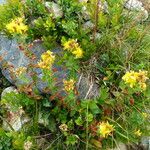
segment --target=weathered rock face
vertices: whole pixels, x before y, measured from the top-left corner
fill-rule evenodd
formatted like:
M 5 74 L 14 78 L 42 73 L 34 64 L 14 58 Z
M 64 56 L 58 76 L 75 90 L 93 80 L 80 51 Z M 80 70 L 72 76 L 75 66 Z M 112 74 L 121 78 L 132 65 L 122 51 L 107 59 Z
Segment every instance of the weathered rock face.
M 53 14 L 54 18 L 60 17 L 60 19 L 63 15 L 63 13 L 60 7 L 57 3 L 51 2 L 45 2 L 45 4 L 46 8 L 50 11 L 49 12 Z
M 3 108 L 7 110 L 5 117 L 5 120 L 3 120 L 3 125 L 2 123 L 3 129 L 10 131 L 12 130 L 17 131 L 19 131 L 22 127 L 23 125 L 29 121 L 29 118 L 25 115 L 24 115 L 25 113 L 23 109 L 21 108 L 23 107 L 18 108 L 18 110 L 14 112 L 13 110 L 13 106 L 11 106 L 11 105 L 7 103 L 6 105 L 5 103 L 5 108 Z M 18 94 L 18 92 L 16 88 L 12 86 L 7 88 L 2 92 L 1 96 L 1 100 L 4 100 L 7 93 L 11 93 L 12 92 L 16 94 Z
M 25 56 L 25 54 L 21 51 L 20 51 L 18 43 L 17 44 L 16 40 L 11 40 L 4 36 L 1 36 L 0 39 L 0 54 L 1 58 L 0 67 L 2 70 L 3 75 L 13 84 L 17 85 L 26 84 L 30 84 L 32 81 L 31 77 L 28 75 L 25 76 L 29 79 L 28 80 L 26 80 L 26 82 L 15 77 L 14 73 L 17 68 L 23 67 L 27 67 L 30 63 L 30 62 L 29 58 Z M 42 53 L 43 49 L 40 48 L 39 44 L 35 44 L 34 47 L 37 51 L 36 50 L 36 54 L 40 56 L 39 52 L 40 53 Z M 33 61 L 32 63 L 34 63 Z
M 117 143 L 117 147 L 112 149 L 108 149 L 111 150 L 128 150 L 126 144 L 122 143 L 118 142 L 120 143 Z
M 150 0 L 141 0 L 141 1 L 143 4 L 145 9 L 149 11 L 147 12 L 150 12 Z
M 45 50 L 45 48 L 43 47 L 41 42 L 36 42 L 32 45 L 34 46 L 28 50 L 30 54 L 35 58 L 33 59 L 27 56 L 26 51 L 20 50 L 19 45 L 16 40 L 13 39 L 11 40 L 6 37 L 2 36 L 0 38 L 0 55 L 2 60 L 0 63 L 0 67 L 2 70 L 3 75 L 13 84 L 20 87 L 23 85 L 29 85 L 33 83 L 32 75 L 30 74 L 35 74 L 37 78 L 35 83 L 34 84 L 35 88 L 42 92 L 45 87 L 46 89 L 46 82 L 45 84 L 42 80 L 42 71 L 38 68 L 33 68 L 33 69 L 26 72 L 24 81 L 22 78 L 20 78 L 15 76 L 15 70 L 16 72 L 17 68 L 24 67 L 29 69 L 30 67 L 28 66 L 32 65 L 36 65 L 37 63 L 40 59 L 41 55 Z M 57 78 L 61 79 L 60 80 L 66 77 L 66 73 L 61 68 L 57 68 L 58 70 L 58 72 L 56 74 Z M 54 50 L 57 54 L 59 50 L 57 49 Z
M 37 90 L 42 93 L 46 93 L 45 92 L 48 86 L 47 83 L 42 80 L 43 75 L 41 69 L 34 67 L 31 71 L 30 66 L 35 66 L 40 59 L 42 53 L 45 52 L 45 48 L 42 46 L 42 42 L 38 41 L 39 42 L 34 42 L 32 48 L 28 49 L 29 53 L 35 58 L 33 59 L 27 56 L 26 51 L 19 49 L 19 45 L 15 39 L 11 40 L 4 36 L 0 36 L 0 55 L 1 59 L 0 63 L 0 67 L 2 70 L 3 75 L 7 78 L 10 82 L 18 87 L 22 87 L 26 86 L 31 85 L 33 90 Z M 88 79 L 84 77 L 79 81 L 81 81 L 78 89 L 79 91 L 79 97 L 82 98 L 89 98 L 98 96 L 98 87 L 95 83 L 92 87 Z M 68 72 L 63 66 L 59 66 L 55 64 L 54 65 L 52 69 L 57 70 L 54 74 L 55 78 L 59 79 L 56 83 L 56 87 L 61 91 L 63 88 L 63 80 L 67 78 L 68 74 Z M 28 71 L 24 74 L 24 79 L 20 78 L 15 75 L 15 71 L 21 67 L 25 67 Z M 61 55 L 62 51 L 61 48 L 56 48 L 58 49 L 53 49 L 54 54 L 57 55 Z M 36 80 L 33 81 L 33 74 L 36 79 Z
M 125 4 L 125 8 L 127 8 L 127 9 L 132 11 L 130 12 L 137 21 L 143 21 L 147 20 L 149 16 L 148 12 L 145 8 L 143 4 L 140 0 L 128 0 Z
M 142 137 L 140 144 L 141 148 L 142 146 L 144 150 L 150 150 L 150 137 Z

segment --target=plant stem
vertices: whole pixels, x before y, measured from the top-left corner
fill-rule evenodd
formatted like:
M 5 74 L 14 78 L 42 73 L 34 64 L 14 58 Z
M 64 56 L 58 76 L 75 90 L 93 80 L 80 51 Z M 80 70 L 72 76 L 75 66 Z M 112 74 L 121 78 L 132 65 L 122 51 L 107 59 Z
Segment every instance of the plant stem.
M 89 145 L 89 141 L 88 132 L 89 132 L 88 125 L 88 103 L 87 105 L 86 118 L 86 150 L 88 150 Z
M 50 148 L 51 148 L 52 145 L 59 139 L 64 135 L 62 134 L 56 138 L 47 148 L 44 149 L 47 150 Z
M 38 130 L 38 103 L 36 99 L 35 104 L 35 112 L 34 125 L 34 129 L 36 133 Z
M 98 25 L 98 20 L 99 8 L 99 4 L 100 0 L 97 0 L 96 5 L 95 12 L 94 16 L 95 14 L 94 19 L 95 17 L 95 23 L 93 35 L 93 42 L 95 42 L 95 39 Z

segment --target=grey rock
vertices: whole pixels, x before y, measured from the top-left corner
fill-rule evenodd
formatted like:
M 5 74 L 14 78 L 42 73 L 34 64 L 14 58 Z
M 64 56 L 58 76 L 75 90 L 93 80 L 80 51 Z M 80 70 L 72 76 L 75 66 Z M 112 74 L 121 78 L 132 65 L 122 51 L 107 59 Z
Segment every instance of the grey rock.
M 82 16 L 83 16 L 85 20 L 90 20 L 91 16 L 90 18 L 90 14 L 89 11 L 88 11 L 86 6 L 83 6 L 82 9 Z
M 89 10 L 88 10 L 86 5 L 82 7 L 82 15 L 84 18 L 84 19 L 88 21 L 91 20 L 91 16 Z M 99 10 L 97 11 L 103 11 L 105 13 L 109 13 L 108 9 L 108 5 L 107 1 L 103 1 L 105 2 L 99 2 L 99 6 L 98 4 Z M 81 0 L 80 2 L 84 1 L 86 4 L 87 0 Z
M 127 148 L 126 144 L 120 142 L 118 143 L 117 144 L 116 148 L 110 149 L 108 150 L 127 150 Z
M 3 129 L 4 129 L 8 131 L 11 131 L 13 129 L 15 131 L 19 131 L 25 123 L 26 123 L 30 120 L 27 116 L 22 108 L 23 107 L 18 108 L 18 110 L 14 112 L 13 110 L 13 106 L 11 104 L 7 103 L 6 102 L 4 106 L 1 106 L 8 111 L 7 112 L 6 114 L 8 115 L 5 115 L 5 121 L 4 119 L 2 125 Z M 11 93 L 12 92 L 16 94 L 18 94 L 18 92 L 16 88 L 12 86 L 10 87 L 9 87 L 3 90 L 2 94 L 1 95 L 1 100 L 4 100 L 7 93 Z
M 100 2 L 99 5 L 100 10 L 103 10 L 103 12 L 108 13 L 109 13 L 108 9 L 108 5 L 107 1 L 103 1 L 105 2 Z
M 150 150 L 150 137 L 142 137 L 140 144 L 141 148 L 142 146 L 144 150 Z
M 3 75 L 13 84 L 17 86 L 20 86 L 24 84 L 31 84 L 33 81 L 30 75 L 31 72 L 30 72 L 25 75 L 26 79 L 27 80 L 22 80 L 14 75 L 15 70 L 18 68 L 23 67 L 28 68 L 29 65 L 37 63 L 42 53 L 43 51 L 44 53 L 44 49 L 39 42 L 35 43 L 32 49 L 31 48 L 31 52 L 35 55 L 36 59 L 34 60 L 30 60 L 24 53 L 24 52 L 19 49 L 19 45 L 15 39 L 11 40 L 4 36 L 1 36 L 0 39 L 0 55 L 2 59 L 2 60 L 0 63 L 0 67 L 2 70 Z M 38 75 L 40 75 L 40 73 L 38 70 L 34 70 L 37 71 Z
M 13 92 L 18 93 L 18 92 L 14 86 L 9 86 L 11 87 L 7 87 L 6 90 L 5 88 L 1 94 L 1 99 L 3 99 L 6 94 L 9 93 Z
M 54 18 L 61 17 L 63 16 L 63 13 L 60 6 L 56 3 L 52 2 L 45 2 L 45 5 L 48 10 L 53 14 Z
M 135 19 L 140 21 L 144 21 L 148 19 L 149 15 L 148 11 L 145 9 L 142 2 L 138 0 L 128 0 L 127 2 L 126 0 L 125 6 L 124 4 L 125 8 L 128 8 L 126 9 L 131 10 L 130 15 L 134 17 Z
M 83 29 L 86 30 L 88 29 L 91 30 L 94 28 L 94 23 L 90 22 L 92 21 L 88 21 L 83 24 Z
M 33 60 L 26 56 L 25 52 L 19 49 L 19 45 L 15 39 L 8 39 L 8 38 L 4 36 L 0 36 L 0 56 L 2 59 L 2 61 L 0 61 L 0 67 L 2 70 L 2 74 L 13 84 L 18 87 L 23 87 L 25 86 L 32 85 L 33 89 L 33 91 L 37 91 L 41 93 L 45 93 L 47 88 L 48 88 L 48 83 L 43 81 L 42 79 L 43 75 L 41 69 L 37 68 L 34 67 L 31 71 L 30 66 L 31 65 L 36 65 L 39 61 L 42 53 L 45 52 L 45 48 L 42 46 L 42 42 L 40 41 L 34 42 L 33 47 L 29 49 L 30 53 L 35 56 L 35 59 Z M 89 98 L 94 97 L 98 95 L 98 86 L 95 84 L 91 87 L 90 83 L 88 79 L 88 78 L 83 77 L 85 78 L 81 80 L 84 82 L 80 82 L 80 85 L 78 90 L 80 94 L 79 97 L 81 98 L 85 98 L 83 97 Z M 52 68 L 58 70 L 54 73 L 54 77 L 58 79 L 55 85 L 60 92 L 62 96 L 66 95 L 65 94 L 63 90 L 63 80 L 67 78 L 69 73 L 63 66 L 63 64 L 58 66 L 55 62 Z M 24 78 L 17 77 L 14 73 L 16 69 L 22 67 L 28 68 L 24 75 Z M 57 48 L 52 50 L 53 51 L 55 55 L 59 55 L 61 56 L 63 52 L 61 48 Z M 34 82 L 32 76 L 33 72 L 36 77 L 36 81 L 35 79 Z M 90 92 L 89 90 L 90 87 Z M 96 92 L 97 94 L 94 93 Z
M 94 98 L 99 96 L 99 90 L 100 92 L 98 85 L 91 81 L 86 77 L 82 75 L 79 77 L 79 79 L 77 84 L 77 88 L 79 93 L 79 99 L 83 99 Z
M 129 0 L 125 3 L 125 7 L 130 10 L 137 9 L 135 10 L 140 10 L 143 6 L 142 2 L 138 0 Z

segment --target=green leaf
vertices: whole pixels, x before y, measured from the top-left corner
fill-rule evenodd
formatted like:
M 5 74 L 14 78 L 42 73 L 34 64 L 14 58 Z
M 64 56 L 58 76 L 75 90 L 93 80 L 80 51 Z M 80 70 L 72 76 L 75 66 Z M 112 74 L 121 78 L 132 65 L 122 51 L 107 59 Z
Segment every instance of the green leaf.
M 6 136 L 5 132 L 1 127 L 0 129 L 0 138 L 2 136 Z
M 57 130 L 56 127 L 56 122 L 54 118 L 50 117 L 49 122 L 49 127 L 48 128 L 52 131 L 50 132 L 55 132 Z
M 78 117 L 75 121 L 76 124 L 80 126 L 82 126 L 84 122 L 83 121 L 82 117 Z
M 44 99 L 42 102 L 43 106 L 46 107 L 51 107 L 51 105 L 50 101 L 47 100 L 49 99 Z
M 67 136 L 66 144 L 69 145 L 75 145 L 78 141 L 78 136 L 74 134 Z
M 74 123 L 72 119 L 67 123 L 69 129 L 72 130 L 74 129 Z
M 94 100 L 91 100 L 89 106 L 89 108 L 93 114 L 99 114 L 101 112 L 100 108 L 99 108 Z
M 109 96 L 109 88 L 107 87 L 108 88 L 104 87 L 101 87 L 100 91 L 100 95 L 99 100 L 101 101 L 102 100 L 106 100 Z
M 87 117 L 87 121 L 90 122 L 92 122 L 94 117 L 93 114 L 89 114 L 85 117 Z

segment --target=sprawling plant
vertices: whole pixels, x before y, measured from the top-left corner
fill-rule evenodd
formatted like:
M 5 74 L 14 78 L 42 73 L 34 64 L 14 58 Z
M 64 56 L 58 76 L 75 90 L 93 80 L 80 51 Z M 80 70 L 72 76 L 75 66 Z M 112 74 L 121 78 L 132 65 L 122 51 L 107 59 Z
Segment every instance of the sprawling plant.
M 27 92 L 26 88 L 23 89 L 18 87 L 18 93 L 9 93 L 1 101 L 2 105 L 10 105 L 14 106 L 13 111 L 17 111 L 21 106 L 30 118 L 30 122 L 26 123 L 19 132 L 3 132 L 0 136 L 0 146 L 15 149 L 39 149 L 43 146 L 47 149 L 106 149 L 117 146 L 118 142 L 130 143 L 139 141 L 140 137 L 148 135 L 148 121 L 149 115 L 147 111 L 149 105 L 150 95 L 149 72 L 150 74 L 150 52 L 149 48 L 150 44 L 149 24 L 145 22 L 139 21 L 141 16 L 134 18 L 130 15 L 129 10 L 124 9 L 124 0 L 118 0 L 61 0 L 55 1 L 33 0 L 20 1 L 14 0 L 8 2 L 0 7 L 0 30 L 10 38 L 16 38 L 20 44 L 26 48 L 34 42 L 32 41 L 40 39 L 47 50 L 42 54 L 39 62 L 30 68 L 19 67 L 15 72 L 15 75 L 23 80 L 27 79 L 24 75 L 29 69 L 38 68 L 42 70 L 43 75 L 42 80 L 48 83 L 48 88 L 44 90 L 49 94 L 40 95 L 39 93 L 31 94 L 33 91 Z M 99 87 L 99 96 L 90 99 L 84 98 L 81 99 L 77 87 L 79 74 L 83 74 L 92 80 L 91 84 L 97 84 Z M 66 78 L 63 79 L 61 91 L 56 85 L 57 80 L 55 76 L 56 71 L 52 67 L 54 64 L 64 66 L 68 73 Z M 61 47 L 61 55 L 58 55 L 53 52 L 54 47 Z M 35 77 L 33 81 L 38 80 Z M 4 109 L 1 114 L 7 110 Z M 39 145 L 39 138 L 41 141 Z

